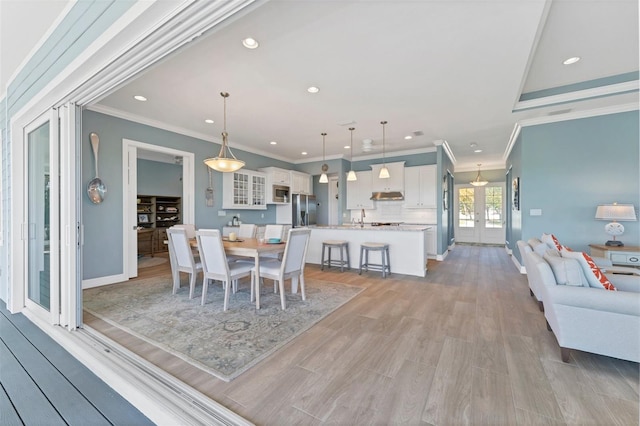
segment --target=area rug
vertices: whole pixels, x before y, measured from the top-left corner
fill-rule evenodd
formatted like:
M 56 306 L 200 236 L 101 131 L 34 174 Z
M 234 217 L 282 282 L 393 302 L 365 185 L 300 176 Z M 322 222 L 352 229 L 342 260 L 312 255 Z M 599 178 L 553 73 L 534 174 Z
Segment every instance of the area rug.
M 148 257 L 144 256 L 139 258 L 138 259 L 138 268 L 146 268 L 163 264 L 167 262 L 167 258 L 163 257 Z
M 194 299 L 188 299 L 188 282 L 184 273 L 182 284 L 177 294 L 173 295 L 170 275 L 105 286 L 84 290 L 84 309 L 99 318 L 169 352 L 225 381 L 230 381 L 280 348 L 357 295 L 363 288 L 337 283 L 306 279 L 306 301 L 302 301 L 300 294 L 286 294 L 287 310 L 281 311 L 279 295 L 273 293 L 272 281 L 267 280 L 261 294 L 261 310 L 255 310 L 255 303 L 250 303 L 249 280 L 241 280 L 237 294 L 230 294 L 229 307 L 226 312 L 222 310 L 224 292 L 220 283 L 210 284 L 207 294 L 207 304 L 200 306 L 202 286 L 199 278 Z

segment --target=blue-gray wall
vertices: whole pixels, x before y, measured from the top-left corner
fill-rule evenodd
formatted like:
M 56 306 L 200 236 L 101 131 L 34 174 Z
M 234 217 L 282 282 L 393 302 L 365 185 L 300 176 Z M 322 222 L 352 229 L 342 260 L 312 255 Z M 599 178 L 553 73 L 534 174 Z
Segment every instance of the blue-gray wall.
M 543 232 L 555 234 L 561 243 L 574 249 L 588 252 L 590 243 L 604 243 L 609 237 L 603 230 L 606 222 L 595 220 L 595 212 L 598 204 L 617 202 L 634 204 L 637 213 L 640 202 L 640 142 L 638 111 L 629 112 L 526 127 L 521 130 L 520 136 L 509 157 L 507 164 L 512 166 L 513 177 L 520 177 L 521 210 L 513 214 L 511 234 L 513 240 L 539 237 Z M 628 245 L 638 245 L 640 239 L 639 226 L 637 222 L 624 222 L 625 232 L 619 239 Z M 542 209 L 542 216 L 530 216 L 530 209 Z M 514 249 L 517 258 L 521 260 L 519 252 Z
M 173 164 L 162 162 L 138 159 L 137 164 L 137 193 L 143 195 L 182 196 L 183 189 L 182 174 L 182 165 Z

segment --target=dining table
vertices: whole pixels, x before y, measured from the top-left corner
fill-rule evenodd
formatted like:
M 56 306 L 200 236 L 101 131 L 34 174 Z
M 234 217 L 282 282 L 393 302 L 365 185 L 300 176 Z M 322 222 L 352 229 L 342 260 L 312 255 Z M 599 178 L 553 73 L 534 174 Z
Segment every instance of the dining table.
M 227 237 L 223 237 L 223 246 L 226 254 L 251 258 L 254 258 L 256 274 L 255 275 L 255 295 L 256 309 L 260 309 L 260 293 L 259 289 L 260 277 L 260 256 L 267 254 L 277 254 L 284 253 L 286 242 L 272 243 L 254 238 L 239 238 L 234 241 L 230 241 Z M 197 247 L 197 241 L 194 239 L 189 241 L 192 247 Z

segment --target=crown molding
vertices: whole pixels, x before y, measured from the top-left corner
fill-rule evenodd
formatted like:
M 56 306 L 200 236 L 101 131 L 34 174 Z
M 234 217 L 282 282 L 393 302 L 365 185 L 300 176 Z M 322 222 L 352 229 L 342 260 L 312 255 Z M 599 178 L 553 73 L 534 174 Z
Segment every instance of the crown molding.
M 140 124 L 146 125 L 186 136 L 221 145 L 222 141 L 218 138 L 211 135 L 193 131 L 177 126 L 169 125 L 163 122 L 136 115 L 117 109 L 97 104 L 85 107 L 86 109 L 103 114 L 130 121 Z M 239 150 L 290 163 L 294 162 L 289 158 L 278 156 L 266 151 L 264 151 L 233 142 L 233 150 Z
M 620 83 L 572 92 L 523 101 L 517 102 L 512 112 L 517 112 L 529 109 L 537 108 L 575 101 L 585 100 L 593 98 L 613 95 L 636 91 L 640 90 L 640 82 L 637 80 L 633 81 Z
M 436 152 L 436 148 L 421 148 L 409 150 L 393 152 L 386 152 L 385 159 L 391 159 L 398 156 L 422 154 L 432 152 Z M 371 154 L 356 156 L 354 156 L 352 162 L 369 160 L 382 158 L 382 153 L 377 153 L 375 154 Z M 322 161 L 322 157 L 312 157 L 293 161 L 293 164 L 301 164 Z M 337 155 L 327 156 L 325 160 L 338 159 L 343 159 L 347 160 L 346 154 L 339 154 Z
M 436 140 L 435 142 L 434 140 L 434 145 L 438 146 L 442 146 L 444 151 L 447 155 L 452 163 L 455 170 L 455 165 L 457 164 L 457 160 L 456 160 L 452 150 L 447 141 L 445 140 Z

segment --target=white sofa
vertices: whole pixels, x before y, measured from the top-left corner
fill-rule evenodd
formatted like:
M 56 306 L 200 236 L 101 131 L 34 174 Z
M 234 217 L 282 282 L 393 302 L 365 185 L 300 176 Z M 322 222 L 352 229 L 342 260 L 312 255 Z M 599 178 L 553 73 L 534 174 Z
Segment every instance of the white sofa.
M 640 276 L 615 274 L 616 267 L 607 268 L 606 276 L 618 291 L 610 291 L 585 285 L 560 285 L 550 264 L 544 258 L 534 251 L 529 244 L 519 241 L 518 246 L 524 262 L 531 291 L 544 306 L 544 313 L 549 330 L 553 331 L 561 350 L 561 357 L 564 362 L 569 362 L 570 348 L 636 362 L 640 362 Z M 634 274 L 635 269 L 619 268 L 621 272 Z

